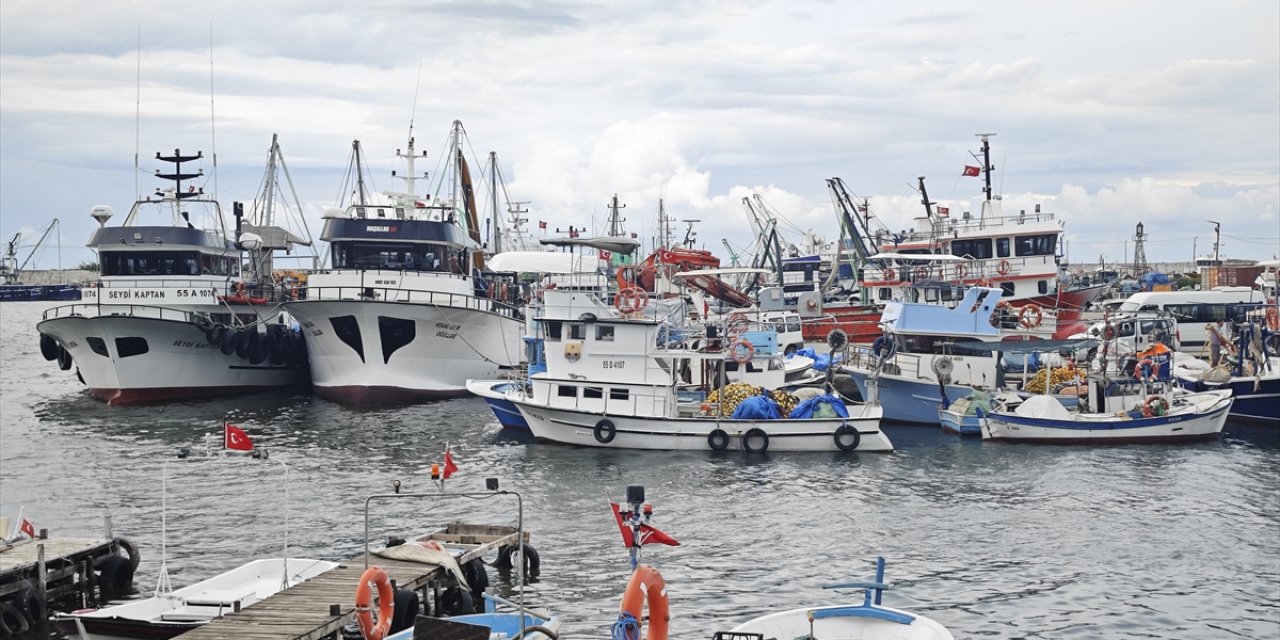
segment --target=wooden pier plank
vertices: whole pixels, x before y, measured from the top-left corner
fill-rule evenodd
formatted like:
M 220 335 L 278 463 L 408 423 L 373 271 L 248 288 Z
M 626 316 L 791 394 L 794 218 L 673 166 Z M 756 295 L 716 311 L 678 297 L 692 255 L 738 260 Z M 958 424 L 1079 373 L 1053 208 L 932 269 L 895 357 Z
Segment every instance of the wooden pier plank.
M 183 640 L 320 640 L 338 632 L 352 619 L 355 611 L 354 596 L 357 584 L 365 569 L 365 555 L 360 554 L 334 569 L 236 612 L 227 615 L 179 636 Z M 435 540 L 467 548 L 458 558 L 460 564 L 482 556 L 504 545 L 515 544 L 518 536 L 515 528 L 492 525 L 464 525 L 450 524 L 447 533 L 436 532 L 422 536 L 415 540 Z M 390 579 L 402 588 L 418 589 L 443 576 L 445 570 L 439 566 L 396 560 L 370 555 L 368 564 L 382 567 Z M 338 605 L 340 613 L 336 616 L 330 615 L 330 605 Z

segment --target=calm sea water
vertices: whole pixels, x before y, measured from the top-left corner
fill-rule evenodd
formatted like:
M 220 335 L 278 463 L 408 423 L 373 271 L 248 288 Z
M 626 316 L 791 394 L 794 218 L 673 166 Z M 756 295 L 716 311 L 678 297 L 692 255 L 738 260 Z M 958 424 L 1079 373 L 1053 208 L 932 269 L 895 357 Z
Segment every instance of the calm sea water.
M 161 557 L 162 514 L 167 514 L 167 554 L 174 586 L 189 584 L 256 558 L 282 554 L 327 559 L 351 558 L 362 549 L 364 497 L 388 492 L 396 479 L 409 491 L 435 491 L 424 473 L 450 443 L 460 468 L 448 491 L 482 490 L 487 476 L 524 495 L 525 520 L 542 559 L 542 576 L 526 595 L 566 619 L 565 637 L 606 638 L 628 575 L 627 558 L 606 501 L 641 483 L 657 508 L 655 524 L 682 542 L 680 547 L 646 548 L 646 559 L 665 574 L 672 604 L 672 638 L 704 638 L 769 610 L 840 602 L 842 595 L 821 588 L 832 581 L 871 578 L 875 556 L 886 556 L 895 590 L 886 594 L 886 603 L 933 616 L 961 638 L 1280 638 L 1280 430 L 1231 424 L 1221 441 L 1178 446 L 1048 447 L 963 441 L 926 427 L 886 426 L 898 450 L 891 454 L 780 454 L 621 452 L 538 443 L 503 431 L 480 399 L 465 399 L 389 409 L 355 410 L 299 392 L 265 393 L 242 398 L 133 408 L 109 407 L 89 397 L 74 375 L 39 357 L 35 324 L 48 303 L 3 303 L 0 310 L 0 508 L 12 518 L 18 510 L 54 535 L 99 536 L 104 516 L 112 516 L 116 533 L 141 545 L 138 590 L 153 590 Z M 428 531 L 453 520 L 515 524 L 515 501 L 455 499 L 378 504 L 370 527 L 375 537 Z M 243 427 L 271 453 L 269 461 L 178 462 L 173 455 L 181 447 L 196 447 L 227 418 Z

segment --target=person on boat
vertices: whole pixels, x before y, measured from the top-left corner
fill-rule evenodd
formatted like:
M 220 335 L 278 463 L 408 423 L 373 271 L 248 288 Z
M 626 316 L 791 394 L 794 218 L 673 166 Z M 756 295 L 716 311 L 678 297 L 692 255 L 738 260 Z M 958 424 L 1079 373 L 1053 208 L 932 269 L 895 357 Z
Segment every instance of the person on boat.
M 1220 363 L 1222 356 L 1222 350 L 1224 346 L 1231 352 L 1232 348 L 1229 334 L 1229 330 L 1225 327 L 1222 319 L 1218 319 L 1213 323 L 1206 325 L 1206 330 L 1210 352 L 1210 366 L 1216 366 Z

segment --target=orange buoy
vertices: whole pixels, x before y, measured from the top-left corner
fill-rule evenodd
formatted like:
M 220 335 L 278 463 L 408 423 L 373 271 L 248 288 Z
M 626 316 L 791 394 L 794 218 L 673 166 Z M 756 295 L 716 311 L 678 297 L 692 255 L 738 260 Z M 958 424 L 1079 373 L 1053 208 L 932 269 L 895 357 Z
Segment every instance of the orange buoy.
M 648 565 L 639 565 L 632 574 L 623 596 L 620 608 L 620 619 L 627 613 L 638 623 L 644 619 L 643 615 L 647 597 L 648 620 L 649 626 L 645 640 L 667 640 L 670 617 L 669 612 L 669 604 L 664 581 L 660 573 L 654 568 Z
M 394 596 L 388 576 L 380 566 L 370 566 L 361 576 L 357 587 L 355 601 L 357 622 L 364 640 L 383 640 L 389 631 L 392 620 L 394 604 Z M 378 590 L 378 614 L 376 623 L 373 618 L 372 595 L 371 583 Z

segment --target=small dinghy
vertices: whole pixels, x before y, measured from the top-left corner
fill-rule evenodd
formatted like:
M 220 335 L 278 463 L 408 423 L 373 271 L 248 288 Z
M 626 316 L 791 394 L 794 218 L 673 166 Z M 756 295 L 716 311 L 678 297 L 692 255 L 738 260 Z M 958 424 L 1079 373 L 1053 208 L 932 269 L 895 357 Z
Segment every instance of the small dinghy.
M 883 582 L 885 563 L 882 556 L 877 561 L 875 582 L 853 582 L 830 585 L 824 588 L 837 589 L 862 589 L 865 593 L 862 604 L 800 608 L 769 614 L 738 625 L 728 632 L 717 632 L 714 640 L 754 640 L 803 638 L 853 640 L 952 640 L 953 636 L 945 627 L 930 618 L 881 605 L 882 592 L 891 588 Z

